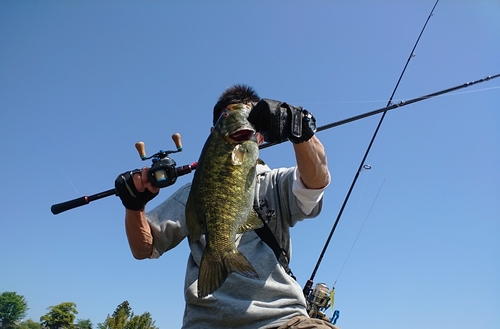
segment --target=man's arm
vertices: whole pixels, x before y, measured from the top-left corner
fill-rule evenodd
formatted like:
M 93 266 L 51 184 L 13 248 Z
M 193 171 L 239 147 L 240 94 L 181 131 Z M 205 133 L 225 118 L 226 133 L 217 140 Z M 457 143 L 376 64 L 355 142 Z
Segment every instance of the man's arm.
M 151 257 L 153 250 L 153 239 L 149 224 L 146 219 L 145 210 L 137 211 L 126 209 L 125 225 L 128 242 L 134 258 L 139 259 L 145 259 Z
M 328 170 L 326 153 L 322 144 L 315 135 L 306 141 L 298 144 L 293 144 L 296 157 L 297 165 L 301 179 L 305 186 L 310 189 L 318 189 L 326 187 L 330 181 L 330 175 Z
M 253 108 L 248 117 L 249 122 L 252 123 L 268 143 L 281 143 L 288 139 L 294 143 L 297 165 L 301 180 L 307 189 L 320 189 L 326 187 L 329 183 L 330 179 L 324 147 L 314 133 L 313 127 L 316 121 L 312 114 L 300 107 L 295 107 L 284 102 L 268 99 L 261 99 Z M 301 131 L 299 135 L 294 131 L 300 127 Z M 297 120 L 302 120 L 301 126 L 297 124 Z
M 149 258 L 153 252 L 153 239 L 150 226 L 146 218 L 145 205 L 146 202 L 143 202 L 141 210 L 131 210 L 126 207 L 125 226 L 129 245 L 133 255 L 137 259 L 142 259 Z M 132 176 L 133 184 L 138 193 L 142 193 L 148 190 L 151 192 L 153 197 L 159 192 L 159 188 L 153 187 L 148 179 L 148 168 L 144 167 L 141 171 L 133 174 Z M 136 208 L 134 203 L 134 207 L 129 207 L 133 209 L 139 209 L 140 206 L 136 206 Z

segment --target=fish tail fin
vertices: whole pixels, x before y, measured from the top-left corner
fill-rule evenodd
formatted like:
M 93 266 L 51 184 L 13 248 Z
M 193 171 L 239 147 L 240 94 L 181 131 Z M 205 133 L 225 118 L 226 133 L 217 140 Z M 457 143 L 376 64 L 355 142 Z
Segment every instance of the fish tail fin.
M 246 277 L 257 279 L 259 278 L 257 273 L 244 255 L 237 250 L 234 252 L 230 252 L 223 254 L 219 254 L 208 248 L 206 248 L 200 264 L 198 280 L 198 297 L 202 298 L 216 291 L 224 282 L 230 273 L 234 272 Z
M 235 252 L 231 252 L 224 255 L 224 262 L 225 266 L 229 273 L 234 272 L 246 277 L 254 279 L 258 279 L 259 277 L 257 273 L 253 267 L 248 260 L 240 251 L 236 250 Z
M 211 249 L 207 246 L 202 257 L 200 264 L 198 279 L 198 297 L 201 298 L 206 296 L 212 293 L 220 287 L 227 277 L 229 273 L 225 267 L 222 259 L 222 255 L 218 253 Z

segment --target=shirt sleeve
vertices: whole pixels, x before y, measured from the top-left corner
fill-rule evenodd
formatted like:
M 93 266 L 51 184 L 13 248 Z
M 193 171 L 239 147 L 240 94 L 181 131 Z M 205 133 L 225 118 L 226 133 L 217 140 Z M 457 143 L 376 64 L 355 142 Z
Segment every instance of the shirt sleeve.
M 323 188 L 319 189 L 308 189 L 303 183 L 300 178 L 300 173 L 297 167 L 293 174 L 292 192 L 297 199 L 298 205 L 302 212 L 306 215 L 310 215 L 312 211 L 322 198 L 325 190 L 328 186 L 328 185 Z
M 146 217 L 149 223 L 152 235 L 153 235 L 153 243 L 154 249 L 151 258 L 157 258 L 167 251 L 178 245 L 188 234 L 185 219 L 185 206 L 190 188 L 190 184 L 186 184 L 173 194 L 166 200 L 152 210 L 147 213 Z

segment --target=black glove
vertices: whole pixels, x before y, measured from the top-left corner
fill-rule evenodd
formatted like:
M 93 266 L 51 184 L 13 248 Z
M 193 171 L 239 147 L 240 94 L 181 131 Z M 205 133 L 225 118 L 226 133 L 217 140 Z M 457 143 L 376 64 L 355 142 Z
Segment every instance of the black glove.
M 138 211 L 143 209 L 146 204 L 159 193 L 153 193 L 147 189 L 142 192 L 137 191 L 133 181 L 133 175 L 140 172 L 140 170 L 133 170 L 119 175 L 115 181 L 115 188 L 117 193 L 126 209 Z
M 297 144 L 309 140 L 314 134 L 316 130 L 316 121 L 312 114 L 301 107 L 296 107 L 283 102 L 267 99 L 263 99 L 254 105 L 254 107 L 250 113 L 248 119 L 264 137 L 264 140 L 269 143 L 280 143 L 289 140 Z

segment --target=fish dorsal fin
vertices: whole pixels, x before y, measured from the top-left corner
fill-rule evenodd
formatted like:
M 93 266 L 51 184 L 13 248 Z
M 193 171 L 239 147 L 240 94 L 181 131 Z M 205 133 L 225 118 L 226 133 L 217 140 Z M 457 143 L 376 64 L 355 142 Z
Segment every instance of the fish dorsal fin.
M 256 209 L 252 209 L 250 212 L 246 222 L 238 229 L 237 234 L 241 234 L 248 231 L 260 228 L 264 225 L 262 221 L 255 210 Z

